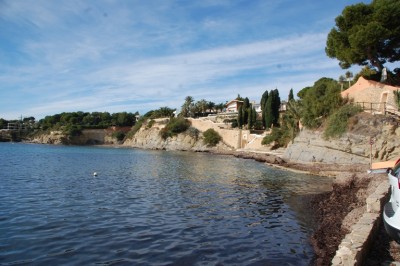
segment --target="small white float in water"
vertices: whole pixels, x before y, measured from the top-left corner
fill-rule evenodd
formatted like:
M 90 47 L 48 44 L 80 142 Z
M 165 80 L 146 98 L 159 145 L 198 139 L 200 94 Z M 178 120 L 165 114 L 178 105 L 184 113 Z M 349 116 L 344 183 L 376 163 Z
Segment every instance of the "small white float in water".
M 97 176 L 98 175 L 96 171 L 95 173 L 94 171 L 93 176 Z

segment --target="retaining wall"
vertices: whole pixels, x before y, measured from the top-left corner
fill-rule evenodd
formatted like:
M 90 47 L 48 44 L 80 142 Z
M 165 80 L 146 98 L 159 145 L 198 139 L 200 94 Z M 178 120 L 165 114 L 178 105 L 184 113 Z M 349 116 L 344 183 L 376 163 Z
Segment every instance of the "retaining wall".
M 389 182 L 385 179 L 376 189 L 366 200 L 367 205 L 367 209 L 366 211 L 356 224 L 351 227 L 352 231 L 346 235 L 339 246 L 335 256 L 332 261 L 332 265 L 341 265 L 345 266 L 352 265 L 363 265 L 366 256 L 371 246 L 371 242 L 375 239 L 377 233 L 382 225 L 382 213 L 383 207 L 388 198 Z

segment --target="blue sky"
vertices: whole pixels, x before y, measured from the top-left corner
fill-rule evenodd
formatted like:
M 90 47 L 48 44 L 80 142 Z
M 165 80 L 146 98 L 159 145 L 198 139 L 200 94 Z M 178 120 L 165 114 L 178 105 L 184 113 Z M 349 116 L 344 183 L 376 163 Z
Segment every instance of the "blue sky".
M 191 95 L 196 101 L 203 99 L 217 103 L 229 101 L 239 95 L 258 101 L 265 90 L 278 89 L 282 100 L 286 99 L 291 87 L 295 93 L 322 77 L 337 78 L 347 72 L 339 67 L 337 61 L 326 56 L 324 52 L 327 34 L 334 25 L 334 20 L 342 11 L 345 6 L 361 2 L 352 0 L 319 1 L 315 0 L 148 0 L 70 0 L 66 1 L 48 0 L 0 0 L 0 117 L 6 119 L 33 116 L 39 119 L 45 116 L 63 112 L 78 111 L 138 112 L 142 113 L 165 106 L 179 109 L 187 95 Z M 359 68 L 352 68 L 353 73 L 358 72 Z

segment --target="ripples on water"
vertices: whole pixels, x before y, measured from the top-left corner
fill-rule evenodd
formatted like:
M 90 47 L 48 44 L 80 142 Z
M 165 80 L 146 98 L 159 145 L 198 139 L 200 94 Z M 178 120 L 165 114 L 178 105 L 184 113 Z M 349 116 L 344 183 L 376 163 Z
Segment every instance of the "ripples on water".
M 257 162 L 226 156 L 180 152 L 147 151 L 128 149 L 85 147 L 72 147 L 0 143 L 0 265 L 28 264 L 33 265 L 84 265 L 89 264 L 112 265 L 275 265 L 307 265 L 312 261 L 313 253 L 308 241 L 312 226 L 312 214 L 303 200 L 305 195 L 329 189 L 330 181 L 324 178 L 296 174 L 271 168 Z M 92 172 L 97 172 L 98 176 L 94 177 Z

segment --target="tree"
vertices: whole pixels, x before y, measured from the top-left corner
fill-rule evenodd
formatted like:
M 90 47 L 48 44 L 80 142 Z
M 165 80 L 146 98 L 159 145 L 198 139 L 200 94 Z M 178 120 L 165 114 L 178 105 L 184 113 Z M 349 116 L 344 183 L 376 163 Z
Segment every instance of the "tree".
M 237 119 L 238 127 L 241 128 L 242 128 L 243 124 L 244 124 L 243 121 L 243 106 L 240 106 L 238 110 L 238 114 Z
M 208 102 L 207 103 L 207 108 L 209 112 L 214 112 L 215 107 L 216 109 L 216 104 L 214 102 L 210 101 Z
M 244 100 L 242 111 L 243 113 L 243 124 L 246 125 L 248 124 L 249 111 L 250 107 L 250 103 L 248 98 L 246 97 Z
M 216 105 L 215 106 L 216 110 L 222 112 L 224 110 L 225 106 L 225 104 L 224 103 L 220 103 Z
M 293 90 L 292 87 L 289 92 L 288 98 L 288 102 L 292 101 L 293 99 L 294 101 L 294 97 Z
M 265 121 L 265 107 L 268 97 L 268 90 L 266 90 L 262 95 L 260 102 L 261 109 L 262 111 L 262 119 L 263 127 L 266 128 Z
M 187 96 L 185 99 L 185 101 L 181 108 L 181 115 L 184 117 L 188 117 L 192 115 L 191 113 L 193 105 L 194 100 L 192 96 Z
M 343 86 L 345 79 L 346 78 L 342 75 L 340 76 L 338 81 L 341 86 L 341 91 L 343 91 Z
M 353 77 L 353 73 L 349 71 L 348 70 L 345 74 L 346 79 L 348 82 L 349 84 L 349 88 L 351 85 L 351 80 Z
M 361 3 L 345 7 L 341 14 L 335 19 L 336 27 L 333 28 L 328 35 L 325 50 L 327 55 L 332 58 L 338 58 L 340 66 L 344 69 L 348 68 L 352 65 L 368 65 L 376 68 L 380 73 L 385 63 L 400 61 L 400 1 L 396 0 L 375 0 L 370 4 Z
M 256 122 L 257 115 L 256 111 L 254 107 L 250 107 L 249 109 L 248 116 L 248 128 L 251 129 L 253 128 Z
M 339 107 L 344 104 L 340 94 L 340 88 L 339 84 L 335 80 L 328 78 L 322 78 L 314 83 L 313 87 L 308 87 L 304 88 L 305 92 L 301 93 L 302 97 L 301 99 L 302 109 L 302 122 L 306 127 L 311 128 L 315 128 L 321 125 L 325 118 L 327 117 Z
M 270 91 L 269 96 L 265 105 L 265 128 L 270 128 L 273 126 L 278 126 L 279 124 L 279 110 L 281 102 L 279 95 L 279 91 L 276 89 Z

